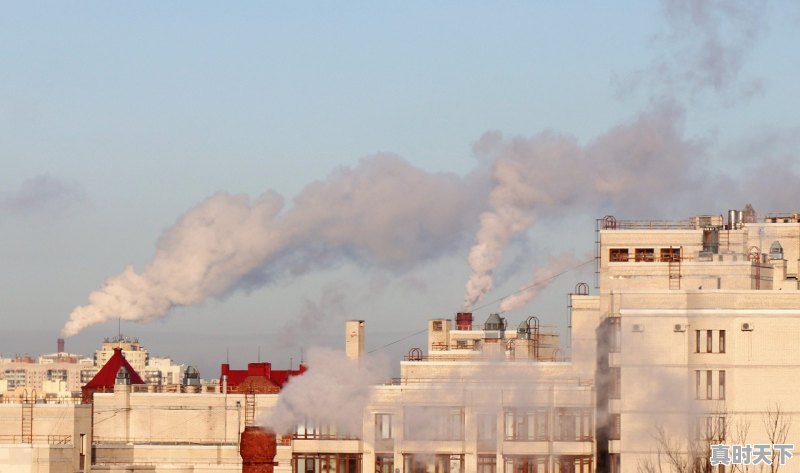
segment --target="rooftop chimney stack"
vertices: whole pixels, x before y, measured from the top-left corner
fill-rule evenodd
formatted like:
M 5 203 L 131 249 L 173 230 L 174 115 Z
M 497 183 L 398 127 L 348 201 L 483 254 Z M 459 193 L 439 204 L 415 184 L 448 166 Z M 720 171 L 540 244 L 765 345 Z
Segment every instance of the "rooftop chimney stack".
M 346 323 L 346 353 L 347 357 L 354 360 L 358 360 L 363 356 L 364 348 L 364 320 L 348 320 Z
M 57 353 L 64 353 L 65 351 L 65 342 L 64 338 L 58 338 L 57 341 Z
M 277 439 L 275 433 L 256 426 L 246 426 L 240 437 L 240 455 L 242 458 L 242 473 L 273 473 L 274 467 L 278 463 L 273 461 L 277 451 Z

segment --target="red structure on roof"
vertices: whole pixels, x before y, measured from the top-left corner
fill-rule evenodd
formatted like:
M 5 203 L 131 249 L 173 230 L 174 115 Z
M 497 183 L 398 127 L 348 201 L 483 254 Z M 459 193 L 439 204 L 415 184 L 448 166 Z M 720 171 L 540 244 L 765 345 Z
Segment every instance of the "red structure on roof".
M 246 370 L 231 370 L 229 364 L 222 364 L 220 380 L 224 380 L 227 375 L 227 393 L 277 393 L 291 377 L 300 375 L 307 370 L 306 366 L 301 364 L 298 370 L 273 370 L 270 363 L 249 363 Z
M 87 384 L 82 387 L 82 402 L 86 404 L 92 403 L 92 397 L 95 392 L 113 392 L 116 382 L 117 374 L 121 368 L 125 368 L 129 376 L 129 384 L 146 384 L 124 357 L 121 348 L 114 348 L 114 353 L 100 370 Z

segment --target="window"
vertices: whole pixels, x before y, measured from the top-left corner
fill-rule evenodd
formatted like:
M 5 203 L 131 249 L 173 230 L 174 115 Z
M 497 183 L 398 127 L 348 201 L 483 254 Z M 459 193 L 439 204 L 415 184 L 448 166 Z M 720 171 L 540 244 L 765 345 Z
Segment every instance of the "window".
M 609 394 L 609 399 L 620 399 L 621 395 L 621 372 L 619 367 L 610 367 L 609 370 L 610 377 Z
M 696 348 L 695 353 L 700 353 L 701 351 L 701 331 L 699 330 L 695 330 L 696 334 Z
M 706 395 L 705 399 L 713 399 L 712 384 L 712 373 L 714 373 L 710 370 L 706 370 Z
M 308 419 L 306 419 L 297 425 L 297 429 L 293 436 L 296 439 L 355 439 L 355 436 L 342 432 L 337 432 L 334 426 L 320 424 Z
M 462 473 L 464 469 L 463 462 L 463 455 L 457 454 L 450 455 L 448 454 L 426 455 L 404 454 L 405 471 L 408 473 Z
M 635 248 L 635 262 L 651 262 L 655 261 L 655 253 L 653 248 Z
M 533 408 L 531 409 L 519 409 L 506 411 L 505 416 L 505 440 L 529 441 L 549 439 L 549 431 L 548 427 L 549 413 L 546 408 Z
M 725 371 L 721 369 L 718 373 L 719 379 L 719 384 L 718 397 L 721 401 L 725 399 Z
M 404 430 L 405 438 L 415 440 L 464 440 L 464 413 L 461 407 L 432 407 L 414 406 L 406 408 L 405 415 Z
M 610 341 L 609 352 L 614 353 L 619 353 L 621 350 L 621 317 L 608 317 L 608 329 L 610 333 L 609 337 L 608 337 Z
M 695 353 L 714 353 L 713 338 L 714 330 L 695 330 L 696 337 L 695 346 Z M 726 347 L 726 330 L 718 330 L 718 338 L 717 353 L 725 353 Z M 705 344 L 701 343 L 704 336 L 705 338 Z
M 505 457 L 505 473 L 548 473 L 549 458 L 545 455 L 513 455 Z
M 477 417 L 478 441 L 488 441 L 494 443 L 497 437 L 497 417 L 493 414 L 478 414 Z
M 609 434 L 609 440 L 620 440 L 621 434 L 621 414 L 610 414 L 610 421 L 611 419 Z
M 592 473 L 592 456 L 561 456 L 556 458 L 555 463 L 555 473 Z
M 375 415 L 375 431 L 376 439 L 383 440 L 392 439 L 392 415 L 390 414 L 380 413 Z
M 703 399 L 702 394 L 702 388 L 701 373 L 703 373 L 699 370 L 695 370 L 696 399 Z
M 592 409 L 564 408 L 557 408 L 555 411 L 556 417 L 555 421 L 557 429 L 556 436 L 557 440 L 568 441 L 583 441 L 592 440 L 593 436 L 592 415 Z
M 316 454 L 293 454 L 293 473 L 361 473 L 361 454 L 343 453 L 338 454 L 326 453 L 320 453 Z
M 712 353 L 713 351 L 713 332 L 712 330 L 708 330 L 707 332 L 706 330 L 706 352 L 708 353 Z
M 610 262 L 628 262 L 628 248 L 610 248 L 609 258 Z
M 719 353 L 725 353 L 726 348 L 725 347 L 725 335 L 726 331 L 724 330 L 720 330 L 719 333 L 719 348 L 718 346 Z
M 680 257 L 680 248 L 675 248 L 669 247 L 671 248 L 662 248 L 660 251 L 660 261 L 665 262 L 679 262 L 681 258 Z
M 377 454 L 375 462 L 376 473 L 394 473 L 394 454 Z
M 705 416 L 697 419 L 696 438 L 700 440 L 713 441 L 720 442 L 725 440 L 726 432 L 726 417 L 722 416 Z
M 442 325 L 443 327 L 442 321 L 438 320 L 432 322 L 433 327 L 433 331 L 442 331 Z
M 478 460 L 477 473 L 496 473 L 496 455 L 479 455 Z

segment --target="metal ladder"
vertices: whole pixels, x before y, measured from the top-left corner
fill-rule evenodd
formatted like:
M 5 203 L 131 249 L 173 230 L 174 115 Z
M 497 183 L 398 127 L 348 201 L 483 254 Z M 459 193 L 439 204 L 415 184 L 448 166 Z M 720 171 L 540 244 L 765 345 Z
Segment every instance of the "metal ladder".
M 669 290 L 680 290 L 680 281 L 681 277 L 680 266 L 680 258 L 671 257 L 669 261 Z
M 254 422 L 256 403 L 255 391 L 252 388 L 246 392 L 245 397 L 245 426 L 252 426 Z
M 32 444 L 33 434 L 33 410 L 34 402 L 26 396 L 22 402 L 21 433 L 22 443 Z

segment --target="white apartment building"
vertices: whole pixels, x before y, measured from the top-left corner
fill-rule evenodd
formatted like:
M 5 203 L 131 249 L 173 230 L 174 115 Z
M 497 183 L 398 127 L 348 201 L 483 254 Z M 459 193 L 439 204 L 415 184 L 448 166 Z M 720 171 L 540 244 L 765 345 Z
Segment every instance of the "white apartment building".
M 800 214 L 769 215 L 758 223 L 754 213 L 730 211 L 726 222 L 722 216 L 701 216 L 678 222 L 618 221 L 609 216 L 598 222 L 598 296 L 573 296 L 573 316 L 590 311 L 599 316 L 603 344 L 598 344 L 598 465 L 610 472 L 636 473 L 658 463 L 659 451 L 663 470 L 675 472 L 678 466 L 699 463 L 694 471 L 708 471 L 709 444 L 799 444 L 800 434 L 800 350 L 796 349 L 800 335 L 800 293 L 797 286 L 800 267 Z M 796 458 L 780 468 L 780 472 L 800 472 L 800 459 Z M 717 465 L 717 471 L 731 470 L 731 466 Z M 677 460 L 667 461 L 670 452 Z

